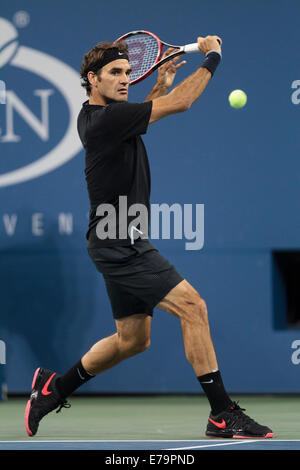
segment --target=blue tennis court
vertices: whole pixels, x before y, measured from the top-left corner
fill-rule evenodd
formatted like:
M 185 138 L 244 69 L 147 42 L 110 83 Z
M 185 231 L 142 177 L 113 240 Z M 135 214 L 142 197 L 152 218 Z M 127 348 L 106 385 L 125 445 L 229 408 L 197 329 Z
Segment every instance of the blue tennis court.
M 285 450 L 300 450 L 300 440 L 263 440 L 252 440 L 229 440 L 225 442 L 220 440 L 176 441 L 103 441 L 74 441 L 70 440 L 62 441 L 34 441 L 30 442 L 18 441 L 0 441 L 0 450 L 114 450 L 118 451 L 127 450 L 163 450 L 186 451 L 191 450 L 195 451 L 200 450 Z

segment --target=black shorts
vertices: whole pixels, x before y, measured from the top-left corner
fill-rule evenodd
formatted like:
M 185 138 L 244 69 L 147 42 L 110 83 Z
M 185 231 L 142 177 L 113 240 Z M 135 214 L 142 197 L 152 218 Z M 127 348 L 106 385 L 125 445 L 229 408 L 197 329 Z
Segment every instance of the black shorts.
M 97 248 L 88 248 L 88 252 L 97 269 L 103 275 L 110 300 L 114 318 L 117 319 L 136 314 L 144 313 L 152 316 L 154 307 L 166 296 L 168 292 L 184 279 L 178 272 L 174 266 L 160 254 L 158 250 L 146 239 L 138 239 L 134 244 L 126 246 L 105 247 Z

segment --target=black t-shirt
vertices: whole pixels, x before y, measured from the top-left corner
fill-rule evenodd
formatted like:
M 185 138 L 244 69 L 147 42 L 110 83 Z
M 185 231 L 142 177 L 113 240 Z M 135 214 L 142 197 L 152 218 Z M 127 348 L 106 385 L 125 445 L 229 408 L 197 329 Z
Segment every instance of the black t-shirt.
M 148 159 L 145 147 L 140 135 L 146 133 L 152 109 L 152 101 L 141 103 L 115 102 L 106 106 L 90 105 L 87 100 L 83 105 L 78 117 L 78 132 L 86 152 L 85 163 L 85 174 L 90 202 L 89 225 L 86 237 L 88 241 L 88 247 L 97 247 L 121 245 L 128 245 L 137 237 L 146 238 L 148 234 L 140 234 L 138 230 L 142 231 L 139 224 L 134 225 L 135 229 L 131 226 L 139 215 L 138 210 L 134 215 L 128 215 L 126 207 L 130 208 L 134 204 L 142 204 L 150 221 L 150 172 Z M 128 213 L 133 214 L 135 206 Z

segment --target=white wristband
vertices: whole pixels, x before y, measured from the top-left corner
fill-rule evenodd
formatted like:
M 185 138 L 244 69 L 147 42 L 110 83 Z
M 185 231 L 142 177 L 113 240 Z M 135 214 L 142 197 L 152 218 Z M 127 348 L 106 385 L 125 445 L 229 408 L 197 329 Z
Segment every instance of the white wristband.
M 222 55 L 219 51 L 215 50 L 212 50 L 208 51 L 205 55 L 205 57 L 208 57 L 206 56 L 212 52 L 218 53 L 222 59 Z

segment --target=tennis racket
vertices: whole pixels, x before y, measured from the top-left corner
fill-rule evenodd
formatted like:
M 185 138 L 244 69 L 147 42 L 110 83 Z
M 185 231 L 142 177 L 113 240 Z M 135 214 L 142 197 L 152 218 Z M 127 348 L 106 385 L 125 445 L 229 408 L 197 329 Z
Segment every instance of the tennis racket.
M 138 83 L 147 77 L 159 67 L 168 61 L 185 53 L 199 52 L 198 43 L 189 44 L 182 46 L 172 45 L 160 40 L 156 35 L 150 32 L 142 30 L 129 32 L 117 39 L 119 40 L 123 40 L 127 43 L 128 47 L 129 60 L 132 71 L 130 77 L 130 85 Z M 165 46 L 177 49 L 177 50 L 166 57 L 162 59 L 163 51 L 163 46 Z

